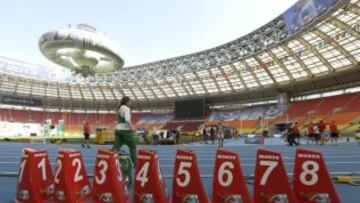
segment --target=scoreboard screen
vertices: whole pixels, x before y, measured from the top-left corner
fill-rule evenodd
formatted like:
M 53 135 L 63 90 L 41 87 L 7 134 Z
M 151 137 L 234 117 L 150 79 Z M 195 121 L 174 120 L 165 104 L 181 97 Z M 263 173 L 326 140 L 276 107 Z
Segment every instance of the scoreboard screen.
M 205 103 L 204 99 L 196 99 L 194 100 L 190 100 L 176 101 L 175 104 L 175 119 L 179 120 L 180 119 L 204 119 Z

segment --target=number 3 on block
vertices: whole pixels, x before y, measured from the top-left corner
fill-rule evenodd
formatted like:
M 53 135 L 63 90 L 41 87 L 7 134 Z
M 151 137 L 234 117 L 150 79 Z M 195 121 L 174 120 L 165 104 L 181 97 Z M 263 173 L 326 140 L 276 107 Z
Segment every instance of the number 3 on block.
M 184 179 L 182 181 L 182 179 L 178 177 L 176 178 L 176 182 L 179 187 L 185 187 L 189 185 L 191 178 L 191 176 L 189 170 L 191 168 L 192 164 L 191 162 L 180 162 L 179 168 L 177 174 L 178 175 L 184 175 Z
M 268 179 L 273 170 L 278 166 L 278 162 L 274 161 L 261 160 L 260 162 L 260 166 L 266 166 L 267 168 L 263 175 L 262 176 L 260 181 L 260 185 L 266 185 Z

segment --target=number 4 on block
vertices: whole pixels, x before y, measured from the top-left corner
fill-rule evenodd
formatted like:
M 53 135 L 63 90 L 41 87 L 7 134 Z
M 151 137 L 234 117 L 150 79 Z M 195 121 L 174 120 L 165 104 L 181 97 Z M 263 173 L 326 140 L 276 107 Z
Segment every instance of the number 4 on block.
M 143 149 L 139 149 L 138 151 L 136 171 L 135 171 L 134 194 L 134 203 L 145 203 L 149 202 L 164 203 L 169 203 L 169 196 L 167 191 L 165 182 L 162 175 L 158 158 L 156 151 Z

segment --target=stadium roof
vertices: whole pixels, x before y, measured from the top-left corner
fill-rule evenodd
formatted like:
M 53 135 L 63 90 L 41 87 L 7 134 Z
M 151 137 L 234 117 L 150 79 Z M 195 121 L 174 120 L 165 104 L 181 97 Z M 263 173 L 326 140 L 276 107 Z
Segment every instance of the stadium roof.
M 359 82 L 360 76 L 359 68 L 360 54 L 360 0 L 336 0 L 322 1 L 308 1 L 307 5 L 302 5 L 300 1 L 286 12 L 269 23 L 247 35 L 236 40 L 212 49 L 192 54 L 127 68 L 111 74 L 100 74 L 86 79 L 74 77 L 71 82 L 45 80 L 1 74 L 1 79 L 0 91 L 4 94 L 9 94 L 45 98 L 46 102 L 53 105 L 88 105 L 94 107 L 114 106 L 123 95 L 131 96 L 139 105 L 154 106 L 171 104 L 174 100 L 195 97 L 205 97 L 214 102 L 255 98 L 273 96 L 278 92 L 308 91 L 318 88 L 323 88 Z M 310 8 L 310 14 L 304 15 Z

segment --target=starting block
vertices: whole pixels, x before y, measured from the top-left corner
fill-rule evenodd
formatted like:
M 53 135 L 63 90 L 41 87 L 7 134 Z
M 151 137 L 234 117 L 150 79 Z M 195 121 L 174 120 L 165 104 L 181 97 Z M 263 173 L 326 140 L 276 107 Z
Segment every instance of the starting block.
M 15 201 L 17 203 L 33 203 L 44 202 L 49 201 L 53 199 L 54 189 L 54 183 L 53 185 L 54 178 L 52 173 L 47 151 L 43 150 L 37 150 L 26 148 L 23 150 L 23 154 L 18 174 L 18 178 L 17 193 Z
M 156 151 L 142 149 L 138 149 L 137 164 L 135 173 L 134 192 L 134 203 L 147 203 L 151 202 L 155 203 L 169 203 L 169 196 L 164 179 L 163 179 L 158 158 Z
M 231 202 L 252 203 L 252 201 L 248 192 L 247 188 L 243 174 L 240 164 L 239 157 L 238 153 L 221 149 L 217 150 L 215 165 L 214 169 L 213 188 L 213 203 L 227 203 Z
M 210 203 L 202 183 L 199 171 L 195 154 L 191 151 L 178 149 L 176 155 L 174 170 L 172 198 L 172 202 L 181 203 L 193 202 Z
M 56 170 L 54 179 L 55 191 L 55 203 L 82 203 L 88 200 L 92 197 L 90 182 L 89 182 L 85 168 L 83 159 L 80 151 L 76 150 L 66 149 L 61 149 L 58 153 L 56 164 Z
M 300 203 L 309 203 L 324 202 L 339 203 L 341 202 L 338 196 L 329 174 L 322 155 L 321 153 L 313 150 L 298 148 L 296 151 L 295 165 L 294 170 L 294 187 L 295 193 Z
M 283 161 L 281 154 L 273 151 L 263 149 L 259 149 L 257 152 L 256 164 L 255 169 L 254 194 L 254 202 L 259 203 L 276 203 L 280 202 L 283 203 L 287 202 L 292 203 L 296 203 L 298 202 L 288 180 L 286 171 L 284 166 Z
M 107 203 L 111 202 L 122 203 L 126 203 L 130 202 L 130 196 L 123 173 L 121 169 L 121 165 L 119 160 L 118 153 L 103 149 L 99 149 L 97 155 L 95 166 L 95 173 L 93 185 L 93 195 L 94 193 L 93 201 L 96 203 Z

